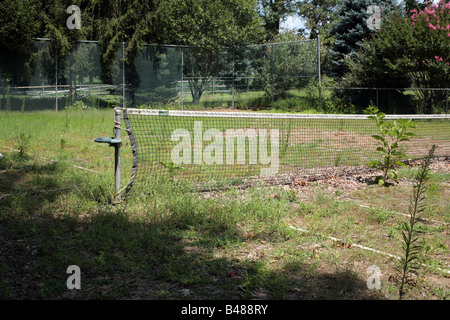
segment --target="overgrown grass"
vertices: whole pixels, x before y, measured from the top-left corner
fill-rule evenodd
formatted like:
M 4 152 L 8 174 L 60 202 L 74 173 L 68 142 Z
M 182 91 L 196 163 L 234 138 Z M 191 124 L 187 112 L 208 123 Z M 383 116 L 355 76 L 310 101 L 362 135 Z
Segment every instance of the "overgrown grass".
M 400 247 L 398 226 L 404 217 L 392 213 L 393 208 L 379 204 L 379 209 L 362 208 L 355 202 L 337 200 L 337 194 L 319 192 L 308 201 L 301 201 L 297 190 L 284 186 L 262 186 L 239 189 L 239 180 L 222 181 L 222 188 L 207 188 L 202 192 L 195 191 L 189 181 L 161 177 L 148 185 L 137 184 L 127 202 L 113 205 L 113 149 L 93 142 L 94 137 L 112 135 L 113 115 L 111 111 L 89 111 L 79 112 L 2 114 L 2 126 L 0 130 L 0 150 L 5 156 L 0 162 L 0 287 L 0 297 L 4 299 L 355 299 L 395 299 L 395 291 L 389 288 L 396 284 L 387 281 L 393 262 L 381 255 L 347 247 L 328 239 L 328 235 L 343 239 L 347 243 L 358 243 L 396 254 Z M 430 274 L 441 277 L 432 267 L 443 267 L 448 259 L 447 227 L 429 224 L 422 227 L 426 234 L 420 259 L 431 266 L 420 273 L 420 280 Z M 448 201 L 438 201 L 446 191 L 437 186 L 448 182 L 448 175 L 435 173 L 430 182 L 436 184 L 433 197 L 436 201 L 432 209 L 434 219 L 448 219 Z M 411 299 L 435 298 L 446 299 L 449 293 L 440 286 L 433 286 L 421 280 L 408 294 Z M 395 187 L 388 190 L 373 185 L 374 193 L 354 193 L 354 200 L 409 197 L 409 190 Z M 376 264 L 383 270 L 382 290 L 372 291 L 366 288 L 366 267 Z M 81 270 L 81 290 L 69 290 L 66 286 L 68 265 L 78 265 Z M 123 152 L 123 181 L 127 181 L 131 162 L 131 151 L 125 141 Z M 291 229 L 292 225 L 310 230 L 307 234 Z M 28 143 L 19 144 L 20 133 L 29 138 Z M 399 171 L 400 178 L 408 177 L 408 171 Z M 27 157 L 20 157 L 20 144 Z

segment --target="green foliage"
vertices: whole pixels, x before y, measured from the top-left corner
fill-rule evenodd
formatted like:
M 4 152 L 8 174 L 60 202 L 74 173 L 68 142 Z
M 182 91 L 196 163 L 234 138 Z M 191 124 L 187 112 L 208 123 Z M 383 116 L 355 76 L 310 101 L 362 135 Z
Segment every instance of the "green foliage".
M 17 149 L 19 153 L 18 155 L 20 160 L 23 160 L 27 158 L 27 152 L 29 147 L 31 136 L 31 135 L 21 132 L 16 138 L 16 142 L 15 146 Z
M 165 164 L 165 163 L 160 161 L 159 163 L 165 167 L 168 170 L 170 179 L 172 180 L 176 174 L 178 172 L 176 171 L 181 169 L 182 168 L 177 166 L 173 163 L 171 163 Z
M 33 53 L 35 46 L 33 38 L 39 36 L 38 32 L 41 22 L 36 15 L 37 3 L 31 0 L 10 0 L 0 2 L 0 69 L 1 75 L 13 85 L 21 83 L 28 78 L 33 67 Z
M 163 38 L 164 43 L 168 43 L 204 47 L 204 48 L 231 47 L 257 43 L 262 40 L 263 35 L 262 20 L 257 13 L 257 1 L 253 0 L 234 0 L 230 1 L 218 0 L 165 0 L 159 3 L 159 7 L 156 13 L 160 24 L 157 31 Z
M 291 14 L 295 12 L 296 8 L 297 1 L 289 0 L 259 0 L 261 8 L 261 15 L 264 21 L 264 25 L 267 34 L 265 38 L 269 39 L 277 35 L 278 35 L 280 27 L 281 22 L 285 19 Z
M 419 89 L 415 90 L 415 110 L 401 110 L 408 112 L 426 113 L 443 112 L 447 93 L 443 90 L 422 90 L 426 88 L 445 88 L 450 82 L 450 40 L 448 29 L 450 25 L 450 4 L 441 3 L 437 4 L 430 4 L 423 10 L 414 9 L 406 16 L 399 12 L 391 15 L 388 23 L 383 23 L 380 30 L 376 36 L 366 39 L 359 51 L 345 61 L 347 71 L 341 85 L 345 87 L 385 87 L 396 88 L 413 87 Z M 402 92 L 391 92 L 391 103 L 399 107 L 405 103 L 405 97 Z M 392 106 L 390 111 L 399 111 Z
M 85 110 L 88 110 L 89 108 L 82 100 L 78 100 L 71 105 L 66 106 L 65 110 L 66 109 L 68 111 Z
M 335 20 L 335 8 L 338 2 L 337 0 L 303 0 L 297 2 L 297 14 L 305 20 L 305 26 L 310 30 L 309 35 L 309 39 L 316 39 L 319 34 L 323 36 L 324 34 L 328 34 L 329 30 L 332 25 L 331 21 Z
M 338 3 L 336 11 L 337 22 L 335 23 L 329 33 L 336 38 L 333 46 L 330 51 L 331 55 L 331 61 L 333 68 L 333 72 L 339 77 L 343 76 L 347 69 L 345 65 L 345 61 L 357 52 L 360 48 L 365 38 L 369 38 L 373 31 L 370 30 L 367 25 L 368 14 L 366 12 L 369 5 L 376 5 L 383 7 L 382 14 L 382 19 L 388 18 L 390 11 L 394 8 L 395 0 L 385 1 L 375 0 L 343 0 Z
M 394 166 L 398 165 L 405 166 L 402 162 L 397 159 L 402 158 L 406 158 L 406 156 L 400 149 L 399 142 L 408 141 L 410 137 L 414 137 L 416 134 L 406 131 L 410 128 L 415 128 L 417 124 L 410 119 L 407 120 L 401 119 L 390 121 L 385 120 L 385 114 L 381 112 L 375 107 L 369 107 L 365 112 L 369 114 L 368 118 L 375 120 L 377 126 L 380 134 L 371 136 L 378 142 L 379 146 L 376 150 L 382 155 L 383 159 L 374 161 L 368 164 L 371 168 L 378 169 L 383 171 L 383 176 L 379 176 L 376 181 L 381 185 L 386 184 L 388 177 L 398 183 L 398 176 Z
M 408 280 L 408 273 L 414 270 L 417 270 L 419 266 L 418 259 L 419 253 L 421 249 L 421 245 L 417 243 L 419 230 L 418 232 L 416 225 L 420 220 L 420 215 L 426 208 L 424 201 L 426 198 L 425 194 L 426 190 L 426 183 L 429 174 L 431 158 L 433 157 L 436 146 L 433 145 L 418 172 L 416 178 L 416 183 L 413 190 L 413 194 L 410 201 L 409 212 L 410 217 L 409 221 L 402 224 L 402 235 L 403 243 L 402 247 L 404 254 L 400 261 L 401 275 L 401 283 L 399 291 L 399 298 L 402 299 L 405 293 L 404 287 Z
M 392 90 L 374 91 L 345 89 L 346 88 L 405 88 L 410 86 L 410 80 L 406 72 L 402 70 L 388 68 L 386 60 L 389 59 L 384 51 L 377 47 L 375 38 L 372 40 L 367 40 L 363 42 L 360 49 L 348 58 L 345 63 L 347 71 L 344 76 L 338 82 L 337 86 L 344 89 L 334 89 L 334 95 L 343 103 L 351 103 L 356 105 L 360 110 L 365 109 L 368 105 L 377 103 L 377 107 L 381 109 L 383 112 L 394 113 L 404 112 L 408 113 L 404 106 L 409 104 L 405 96 L 401 90 Z
M 274 43 L 274 45 L 269 45 L 263 48 L 265 52 L 262 53 L 261 66 L 257 71 L 257 76 L 262 77 L 259 79 L 255 79 L 255 86 L 260 86 L 264 90 L 266 95 L 276 101 L 277 99 L 286 98 L 289 89 L 305 87 L 309 82 L 309 78 L 305 77 L 285 77 L 288 76 L 313 76 L 317 74 L 317 47 L 316 42 L 307 42 L 288 44 L 284 44 L 284 42 L 292 42 L 304 39 L 291 31 L 280 34 L 273 38 L 269 43 Z
M 6 91 L 6 111 L 11 111 L 11 102 L 10 89 L 10 85 L 8 85 Z
M 200 48 L 187 48 L 183 52 L 185 75 L 189 77 L 189 87 L 194 105 L 198 103 L 206 87 L 210 85 L 210 77 L 215 75 L 227 77 L 233 65 L 231 57 L 232 49 L 227 53 L 222 53 L 221 57 L 217 49 L 225 47 L 233 48 L 241 46 L 260 42 L 263 38 L 262 20 L 257 13 L 255 0 L 238 0 L 230 1 L 216 0 L 212 1 L 208 0 L 169 0 L 162 3 L 158 13 L 161 25 L 158 32 L 164 39 L 164 43 L 195 46 Z M 235 61 L 237 67 L 241 62 Z

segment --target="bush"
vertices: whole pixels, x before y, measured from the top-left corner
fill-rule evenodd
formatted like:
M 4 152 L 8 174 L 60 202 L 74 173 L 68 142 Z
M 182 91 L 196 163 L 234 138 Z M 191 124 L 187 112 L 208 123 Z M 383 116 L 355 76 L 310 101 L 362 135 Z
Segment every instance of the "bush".
M 421 11 L 411 10 L 408 16 L 400 12 L 393 14 L 388 22 L 384 23 L 377 35 L 365 41 L 360 51 L 345 62 L 349 70 L 339 85 L 346 87 L 397 88 L 415 87 L 420 89 L 414 91 L 416 99 L 411 100 L 400 91 L 384 92 L 383 97 L 384 101 L 379 101 L 379 107 L 386 112 L 398 112 L 401 105 L 408 104 L 414 107 L 416 113 L 430 113 L 442 111 L 446 96 L 445 90 L 422 90 L 426 88 L 445 88 L 450 82 L 450 22 L 450 2 L 440 1 L 438 5 L 431 3 Z M 351 90 L 352 92 L 337 92 L 341 99 L 347 99 L 353 101 L 357 106 L 367 103 L 367 92 L 359 92 Z

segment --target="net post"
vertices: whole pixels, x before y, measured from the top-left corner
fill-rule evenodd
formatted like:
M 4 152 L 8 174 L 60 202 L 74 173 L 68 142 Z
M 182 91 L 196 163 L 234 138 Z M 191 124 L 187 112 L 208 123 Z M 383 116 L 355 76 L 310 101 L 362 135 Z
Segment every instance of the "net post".
M 118 144 L 114 144 L 115 150 L 115 193 L 114 200 L 116 203 L 120 202 L 121 198 L 120 199 L 121 177 L 121 164 L 120 160 L 121 150 L 121 144 L 123 143 L 116 143 Z M 119 139 L 121 139 L 121 110 L 116 108 L 115 113 L 114 138 Z

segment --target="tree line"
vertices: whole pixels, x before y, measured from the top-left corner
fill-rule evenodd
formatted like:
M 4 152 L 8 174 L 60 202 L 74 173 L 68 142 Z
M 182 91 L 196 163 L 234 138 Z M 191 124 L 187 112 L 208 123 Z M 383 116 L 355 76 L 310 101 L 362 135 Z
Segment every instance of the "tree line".
M 2 76 L 11 85 L 24 84 L 33 70 L 34 38 L 51 38 L 51 50 L 61 59 L 70 52 L 76 40 L 98 40 L 102 69 L 108 78 L 108 70 L 116 57 L 117 49 L 125 42 L 125 59 L 128 73 L 133 73 L 133 62 L 142 51 L 144 43 L 184 45 L 200 47 L 211 51 L 220 48 L 235 48 L 247 45 L 279 41 L 283 37 L 280 25 L 290 16 L 297 16 L 303 19 L 305 25 L 297 28 L 289 39 L 316 39 L 320 34 L 322 45 L 321 64 L 335 86 L 390 87 L 397 88 L 413 86 L 443 88 L 450 82 L 449 62 L 450 58 L 450 5 L 448 1 L 431 4 L 426 1 L 366 0 L 143 0 L 52 0 L 5 0 L 0 3 L 0 69 Z M 425 102 L 420 111 L 432 112 L 435 105 L 442 102 L 444 92 L 417 92 Z M 81 29 L 69 29 L 66 24 L 69 15 L 66 10 L 71 4 L 81 8 Z M 372 4 L 381 9 L 381 27 L 375 30 L 368 25 L 369 16 L 367 10 Z M 336 97 L 345 98 L 356 104 L 364 96 L 336 92 Z

